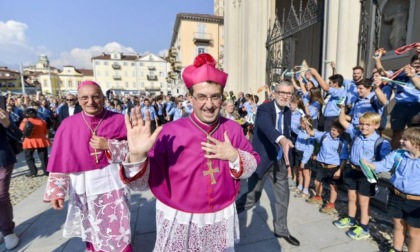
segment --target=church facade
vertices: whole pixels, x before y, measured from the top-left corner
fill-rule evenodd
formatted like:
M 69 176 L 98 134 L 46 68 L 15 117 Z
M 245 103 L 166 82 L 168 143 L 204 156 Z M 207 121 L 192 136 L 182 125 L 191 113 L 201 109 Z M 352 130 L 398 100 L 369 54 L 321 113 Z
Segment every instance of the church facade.
M 383 48 L 388 52 L 381 58 L 385 69 L 398 69 L 407 64 L 413 52 L 398 56 L 393 53 L 394 49 L 409 43 L 420 42 L 420 30 L 415 28 L 414 24 L 420 22 L 420 17 L 414 14 L 420 12 L 420 0 L 296 0 L 292 1 L 270 0 L 251 1 L 237 0 L 225 0 L 223 4 L 225 23 L 225 70 L 229 73 L 228 88 L 236 92 L 255 93 L 260 86 L 274 82 L 278 82 L 285 70 L 289 70 L 305 61 L 309 67 L 314 67 L 326 78 L 332 74 L 328 63 L 332 61 L 336 62 L 338 72 L 348 79 L 352 78 L 352 67 L 359 65 L 366 69 L 366 76 L 369 76 L 374 64 L 372 57 L 376 49 Z M 219 7 L 218 0 L 214 5 Z M 261 92 L 259 98 L 264 98 Z

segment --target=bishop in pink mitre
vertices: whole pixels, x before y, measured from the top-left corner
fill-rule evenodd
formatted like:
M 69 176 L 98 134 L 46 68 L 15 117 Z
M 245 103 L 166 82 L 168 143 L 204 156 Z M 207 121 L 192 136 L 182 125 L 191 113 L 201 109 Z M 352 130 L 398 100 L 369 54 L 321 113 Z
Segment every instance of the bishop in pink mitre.
M 240 179 L 246 179 L 253 173 L 260 159 L 243 133 L 241 126 L 234 121 L 219 116 L 223 91 L 228 75 L 215 67 L 216 61 L 208 54 L 200 54 L 195 60 L 194 65 L 187 67 L 183 72 L 183 79 L 192 96 L 193 113 L 188 117 L 166 124 L 152 134 L 146 129 L 150 120 L 146 115 L 145 126 L 139 112 L 135 110 L 126 120 L 128 131 L 128 142 L 130 153 L 123 164 L 124 168 L 121 172 L 123 181 L 135 189 L 150 189 L 156 198 L 156 240 L 154 251 L 234 251 L 234 244 L 239 242 L 239 224 L 234 201 L 240 189 Z

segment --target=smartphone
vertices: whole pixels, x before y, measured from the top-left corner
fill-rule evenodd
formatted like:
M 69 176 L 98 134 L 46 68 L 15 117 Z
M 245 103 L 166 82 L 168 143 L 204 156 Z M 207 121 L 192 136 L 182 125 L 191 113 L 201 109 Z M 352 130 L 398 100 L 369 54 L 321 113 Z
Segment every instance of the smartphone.
M 4 110 L 6 110 L 6 108 L 7 98 L 4 96 L 0 96 L 0 108 Z

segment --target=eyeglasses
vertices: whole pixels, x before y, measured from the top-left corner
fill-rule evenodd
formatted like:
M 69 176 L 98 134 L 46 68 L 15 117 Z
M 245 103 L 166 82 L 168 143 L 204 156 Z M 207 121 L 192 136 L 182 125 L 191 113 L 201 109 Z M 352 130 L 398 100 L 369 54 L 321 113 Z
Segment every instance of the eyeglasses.
M 201 103 L 205 103 L 210 97 L 210 100 L 213 102 L 217 102 L 222 100 L 222 95 L 218 94 L 213 95 L 209 96 L 209 97 L 204 95 L 192 96 L 195 100 Z
M 273 91 L 276 93 L 281 96 L 284 96 L 291 97 L 293 93 L 289 92 L 279 91 Z
M 75 99 L 66 99 L 66 101 L 75 101 Z
M 94 96 L 88 97 L 90 96 L 83 96 L 79 97 L 79 100 L 84 101 L 88 101 L 89 99 L 90 98 L 96 102 L 98 102 L 103 98 L 100 96 Z

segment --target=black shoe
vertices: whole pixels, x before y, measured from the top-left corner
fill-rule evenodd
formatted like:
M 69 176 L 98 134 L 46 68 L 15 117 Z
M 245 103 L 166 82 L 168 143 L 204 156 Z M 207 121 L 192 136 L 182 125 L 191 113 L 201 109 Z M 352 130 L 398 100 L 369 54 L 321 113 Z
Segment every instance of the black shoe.
M 300 246 L 300 242 L 296 238 L 289 234 L 288 236 L 280 235 L 279 235 L 275 233 L 275 235 L 277 238 L 281 238 L 285 239 L 285 241 L 294 246 Z
M 28 174 L 24 175 L 29 178 L 33 178 L 37 176 L 37 175 Z

